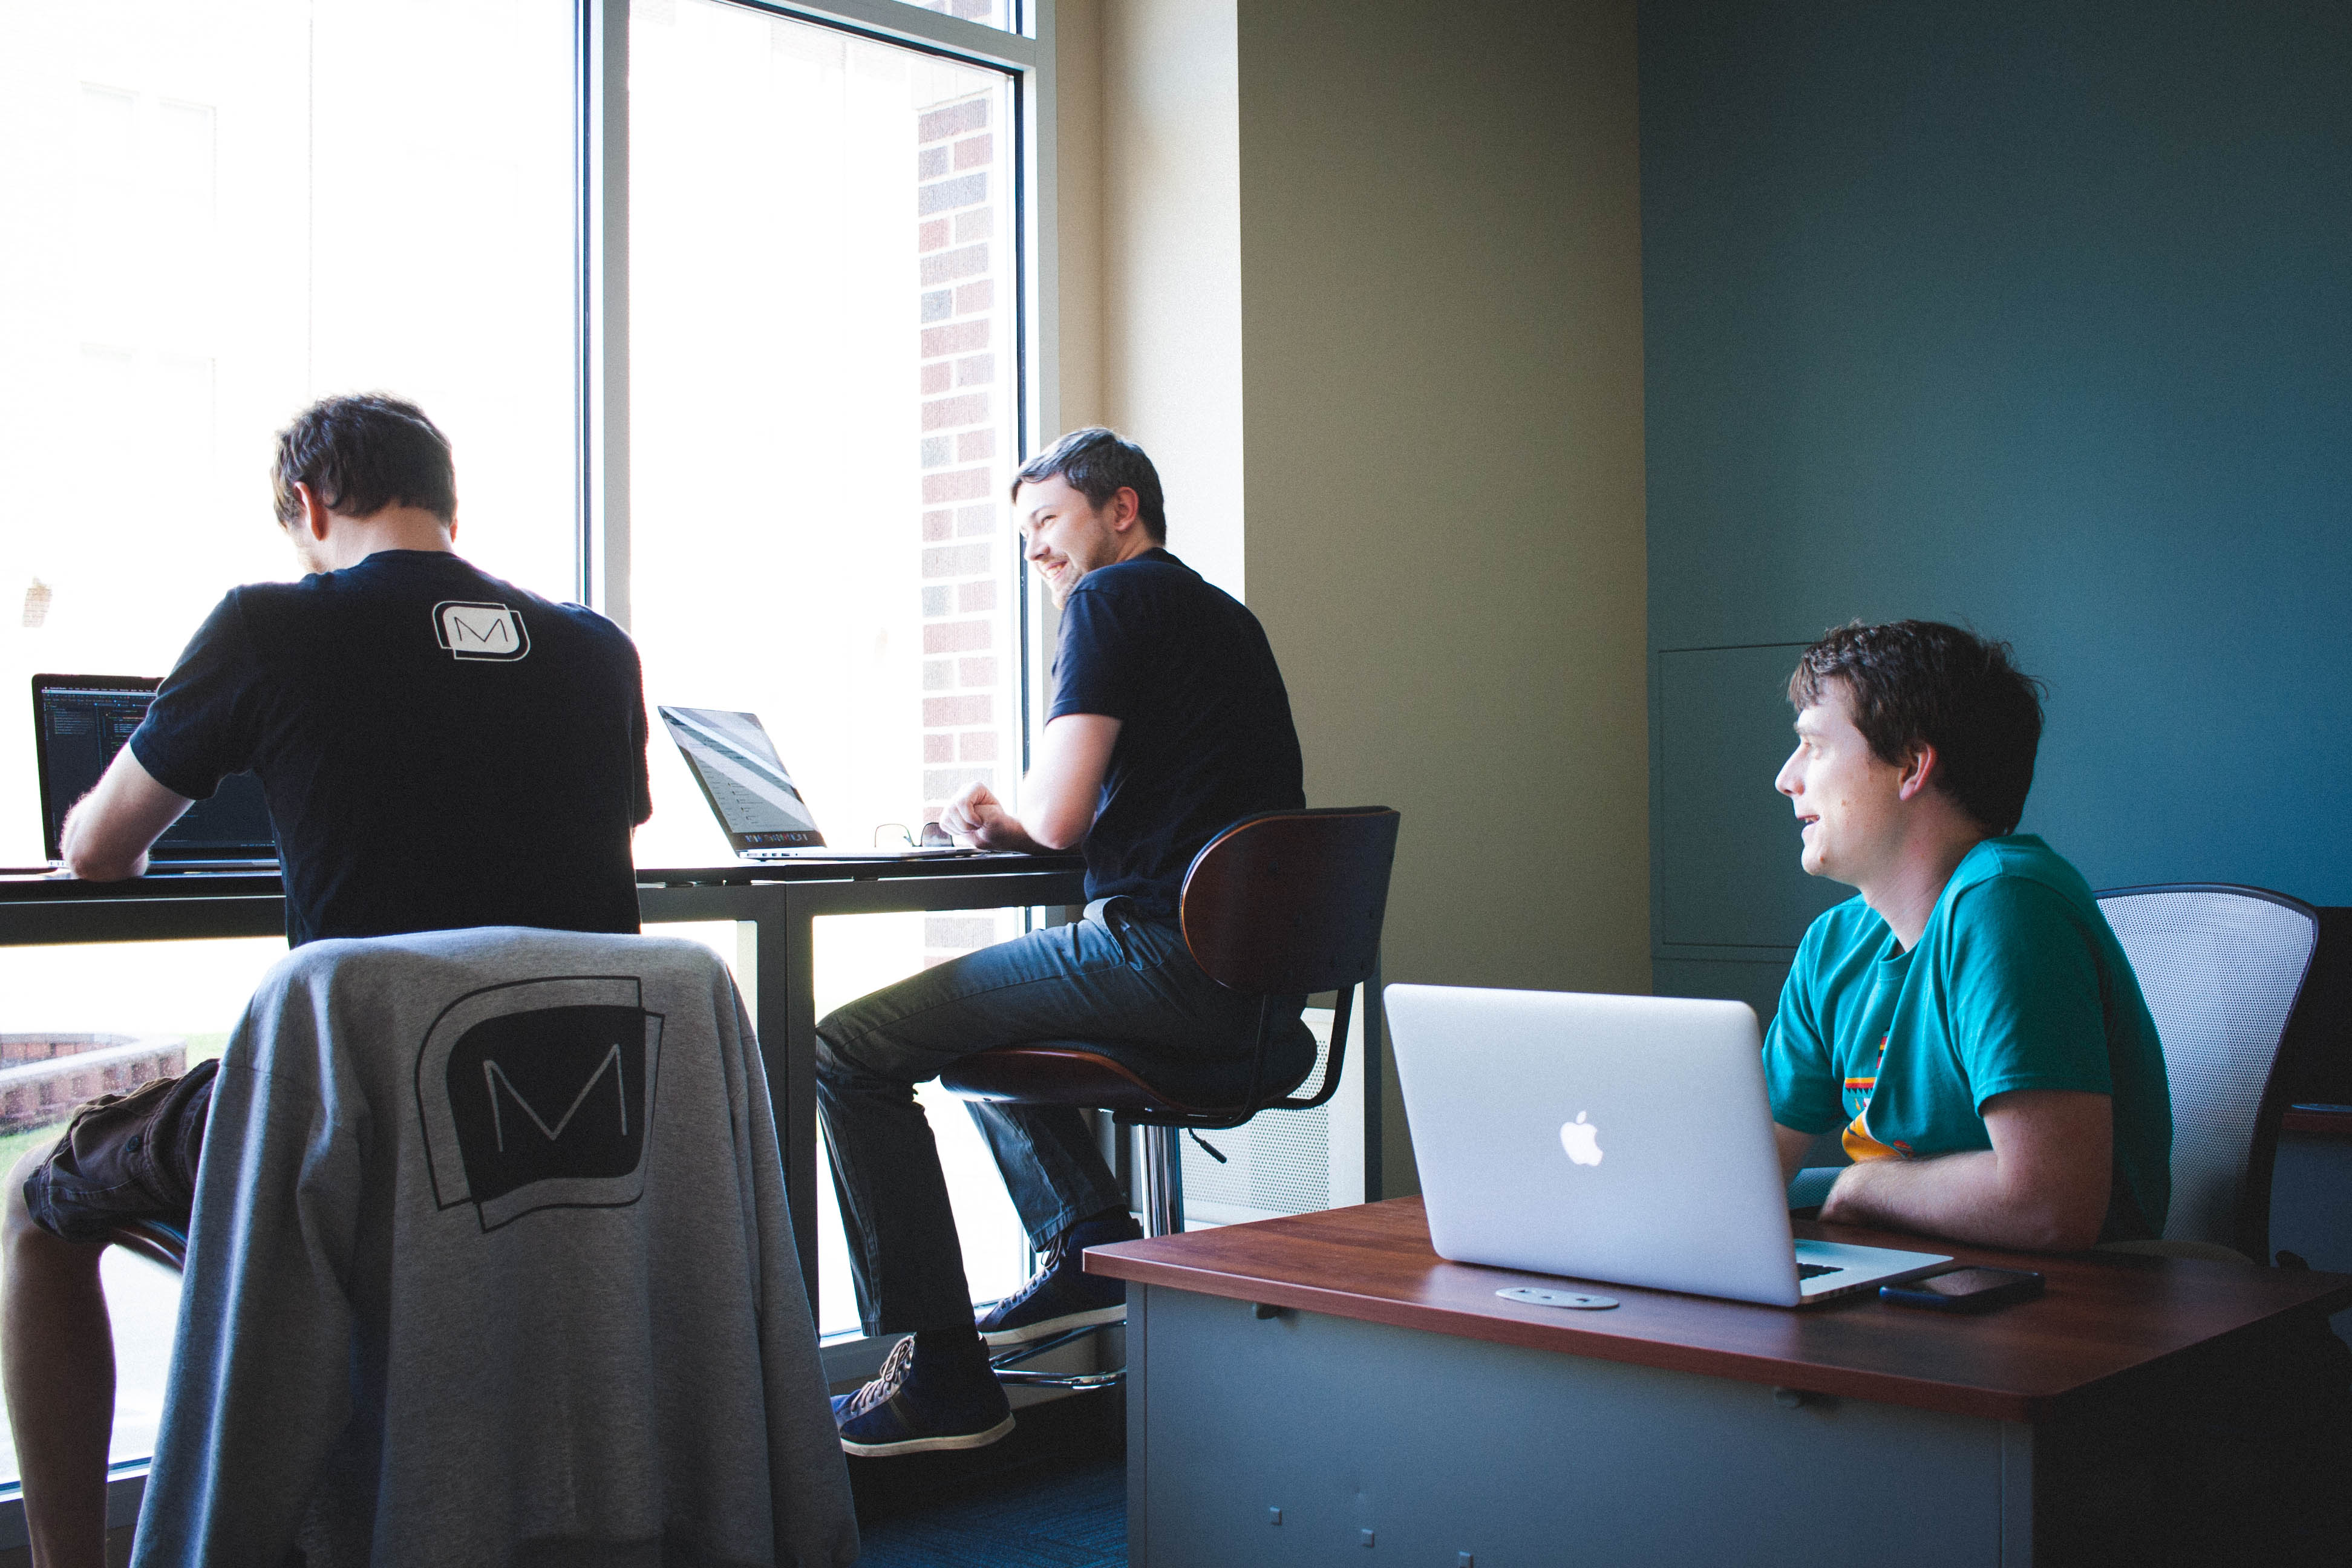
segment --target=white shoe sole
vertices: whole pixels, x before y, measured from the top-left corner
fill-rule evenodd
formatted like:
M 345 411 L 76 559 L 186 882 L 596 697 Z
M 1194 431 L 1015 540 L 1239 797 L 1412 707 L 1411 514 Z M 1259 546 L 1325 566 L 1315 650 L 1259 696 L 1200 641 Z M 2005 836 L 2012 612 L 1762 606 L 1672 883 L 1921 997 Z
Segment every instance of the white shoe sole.
M 1055 1334 L 1087 1327 L 1124 1322 L 1127 1307 L 1122 1303 L 1117 1306 L 1065 1315 L 1011 1330 L 981 1333 L 983 1343 L 992 1348 L 1007 1348 L 1051 1337 Z
M 839 1444 L 845 1454 L 862 1457 L 890 1457 L 930 1451 L 971 1449 L 991 1445 L 1011 1433 L 1016 1424 L 1013 1415 L 1010 1413 L 998 1424 L 982 1433 L 912 1438 L 887 1444 L 859 1444 L 844 1436 Z

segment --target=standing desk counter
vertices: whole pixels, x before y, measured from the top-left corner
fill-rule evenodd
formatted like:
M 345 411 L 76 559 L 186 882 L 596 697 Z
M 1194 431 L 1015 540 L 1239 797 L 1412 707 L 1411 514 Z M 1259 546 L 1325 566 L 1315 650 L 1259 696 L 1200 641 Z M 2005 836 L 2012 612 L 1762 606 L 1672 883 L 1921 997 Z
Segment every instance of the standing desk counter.
M 817 860 L 637 870 L 640 911 L 647 928 L 671 922 L 732 921 L 749 941 L 739 941 L 736 971 L 758 1030 L 782 1151 L 788 1194 L 805 1281 L 815 1299 L 817 1163 L 814 1086 L 814 921 L 821 916 L 1043 906 L 1066 912 L 1084 900 L 1084 859 L 1077 855 L 986 855 L 908 860 Z M 0 876 L 0 946 L 213 939 L 280 935 L 284 929 L 284 887 L 276 873 L 185 873 L 101 884 L 52 877 Z

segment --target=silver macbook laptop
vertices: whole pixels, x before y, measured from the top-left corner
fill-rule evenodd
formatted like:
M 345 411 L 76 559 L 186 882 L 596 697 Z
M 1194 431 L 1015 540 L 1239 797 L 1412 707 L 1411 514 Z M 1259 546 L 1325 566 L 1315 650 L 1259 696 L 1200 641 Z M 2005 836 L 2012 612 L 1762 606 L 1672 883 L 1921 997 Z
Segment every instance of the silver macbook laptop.
M 883 849 L 828 847 L 805 801 L 782 763 L 757 715 L 747 712 L 660 706 L 657 713 L 678 746 L 736 855 L 750 860 L 940 858 L 971 855 L 972 851 L 948 845 Z
M 1793 1239 L 1771 1127 L 1756 1018 L 1745 1003 L 1399 984 L 1386 987 L 1387 1015 L 1434 1249 L 1452 1260 L 1789 1307 L 1811 1305 L 1928 1272 L 1953 1261 L 1947 1256 Z

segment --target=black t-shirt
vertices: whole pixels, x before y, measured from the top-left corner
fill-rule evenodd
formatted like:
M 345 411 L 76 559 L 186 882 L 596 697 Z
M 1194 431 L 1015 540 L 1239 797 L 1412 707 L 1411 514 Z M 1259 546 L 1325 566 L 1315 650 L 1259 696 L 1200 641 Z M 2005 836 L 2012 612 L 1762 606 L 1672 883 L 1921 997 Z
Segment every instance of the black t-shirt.
M 1121 720 L 1094 823 L 1085 840 L 1088 899 L 1131 895 L 1140 912 L 1160 920 L 1175 916 L 1183 877 L 1198 850 L 1229 823 L 1252 813 L 1304 807 L 1302 760 L 1285 688 L 1262 626 L 1250 610 L 1157 547 L 1132 560 L 1088 572 L 1073 590 L 1063 612 L 1051 716 L 1095 714 Z
M 636 651 L 624 632 L 591 610 L 545 600 L 445 552 L 383 551 L 343 571 L 232 589 L 197 633 L 128 744 L 162 785 L 190 799 L 208 798 L 225 775 L 251 769 L 263 783 L 284 865 L 289 942 L 498 924 L 612 932 L 638 931 L 630 830 L 650 815 L 646 758 L 647 733 Z

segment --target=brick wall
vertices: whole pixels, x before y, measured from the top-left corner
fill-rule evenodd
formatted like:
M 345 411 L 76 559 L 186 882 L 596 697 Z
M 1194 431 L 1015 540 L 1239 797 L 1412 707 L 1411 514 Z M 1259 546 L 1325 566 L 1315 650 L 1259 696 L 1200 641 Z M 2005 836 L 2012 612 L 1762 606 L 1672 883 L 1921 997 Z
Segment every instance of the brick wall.
M 919 118 L 917 202 L 920 338 L 924 816 L 936 821 L 945 802 L 974 780 L 1003 792 L 1018 766 L 1006 737 L 1017 718 L 1017 648 L 1010 644 L 1006 576 L 1008 536 L 1002 486 L 1011 473 L 1002 446 L 1012 331 L 1011 267 L 998 236 L 999 94 L 988 92 L 925 109 Z M 932 963 L 998 939 L 996 915 L 932 916 L 926 920 L 926 958 Z M 957 16 L 985 12 L 987 0 L 954 0 Z

